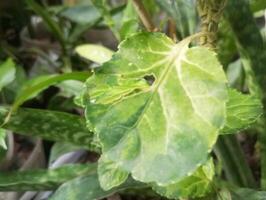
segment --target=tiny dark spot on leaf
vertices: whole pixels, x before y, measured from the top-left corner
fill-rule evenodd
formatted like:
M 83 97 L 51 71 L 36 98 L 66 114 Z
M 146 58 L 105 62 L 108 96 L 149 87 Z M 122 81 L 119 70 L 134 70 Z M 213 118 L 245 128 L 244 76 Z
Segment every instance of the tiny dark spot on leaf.
M 148 75 L 144 76 L 144 78 L 150 86 L 151 85 L 154 83 L 155 79 L 156 78 L 152 75 Z

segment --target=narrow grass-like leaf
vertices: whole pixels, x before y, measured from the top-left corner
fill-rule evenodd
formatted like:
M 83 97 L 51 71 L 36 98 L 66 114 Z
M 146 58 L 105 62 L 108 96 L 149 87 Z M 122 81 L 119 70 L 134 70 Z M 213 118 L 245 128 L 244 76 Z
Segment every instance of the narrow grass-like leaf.
M 222 163 L 224 172 L 225 172 L 225 176 L 228 182 L 229 182 L 240 187 L 250 187 L 254 188 L 256 187 L 256 183 L 251 170 L 247 163 L 245 156 L 241 147 L 235 135 L 221 135 L 218 140 L 216 145 L 214 149 L 214 151 Z
M 265 96 L 266 88 L 265 90 L 266 80 L 265 76 L 266 72 L 265 64 L 266 62 L 266 46 L 259 29 L 254 19 L 253 14 L 250 9 L 248 1 L 242 0 L 229 0 L 227 4 L 225 11 L 225 16 L 232 30 L 235 37 L 235 41 L 247 76 L 248 84 L 249 89 L 251 93 L 257 95 L 258 93 L 261 97 L 264 108 L 264 117 L 260 123 L 260 129 L 259 140 L 261 153 L 261 187 L 266 190 L 266 125 L 265 127 L 266 121 L 265 117 L 266 111 L 266 100 Z M 238 8 L 238 13 L 237 15 L 234 8 Z M 258 86 L 259 83 L 260 89 Z
M 58 24 L 59 23 L 56 23 L 47 10 L 41 6 L 33 0 L 26 0 L 26 2 L 29 6 L 30 8 L 34 10 L 35 13 L 41 16 L 44 22 L 47 27 L 51 32 L 57 39 L 60 43 L 63 49 L 65 50 L 65 40 L 63 32 Z
M 86 176 L 77 178 L 66 183 L 61 186 L 49 200 L 75 200 L 79 199 L 86 200 L 96 200 L 105 198 L 117 192 L 120 192 L 127 189 L 138 189 L 147 187 L 145 185 L 132 180 L 129 180 L 123 184 L 111 190 L 105 191 L 102 189 L 99 183 L 98 179 L 97 174 L 93 174 L 95 175 Z
M 0 90 L 1 92 L 2 88 L 10 83 L 14 80 L 15 76 L 16 69 L 15 68 L 15 64 L 11 59 L 7 59 L 6 61 L 1 64 L 0 65 Z
M 231 190 L 232 200 L 266 200 L 266 192 L 264 191 L 257 191 L 252 189 L 246 188 L 231 188 Z
M 118 185 L 127 179 L 130 172 L 134 179 L 145 182 L 154 182 L 159 185 L 168 185 L 177 182 L 194 171 L 200 165 L 206 162 L 208 155 L 217 139 L 218 133 L 225 123 L 225 105 L 227 98 L 226 78 L 222 68 L 217 59 L 214 52 L 202 47 L 188 48 L 191 37 L 177 44 L 173 43 L 171 39 L 160 33 L 138 33 L 121 43 L 118 52 L 95 73 L 86 83 L 87 89 L 83 97 L 86 108 L 86 116 L 88 121 L 94 129 L 103 149 L 103 154 L 100 159 L 98 170 L 101 185 L 105 189 L 109 189 Z
M 96 170 L 96 164 L 76 164 L 74 165 L 67 165 L 59 168 L 46 170 L 42 169 L 25 171 L 5 172 L 0 172 L 0 191 L 31 191 L 50 190 L 55 189 L 61 184 L 77 177 L 84 176 L 90 174 L 95 174 Z
M 49 158 L 49 164 L 53 163 L 56 159 L 65 154 L 71 152 L 76 151 L 82 149 L 80 146 L 74 145 L 71 143 L 56 142 L 51 149 L 50 155 Z
M 72 143 L 89 149 L 94 149 L 92 143 L 93 138 L 93 133 L 87 129 L 85 121 L 82 117 L 75 115 L 62 112 L 58 112 L 45 110 L 33 109 L 20 108 L 15 113 L 11 115 L 10 120 L 5 124 L 4 124 L 3 128 L 25 135 L 29 135 L 55 141 Z M 3 122 L 7 113 L 8 113 L 8 109 L 0 106 L 0 122 Z
M 17 111 L 15 110 L 26 101 L 33 98 L 39 94 L 41 92 L 47 88 L 52 85 L 54 85 L 60 82 L 68 80 L 75 80 L 84 81 L 89 77 L 91 73 L 89 72 L 74 72 L 70 73 L 60 74 L 48 75 L 40 76 L 36 78 L 30 80 L 23 85 L 20 91 L 19 91 L 11 109 L 11 112 Z

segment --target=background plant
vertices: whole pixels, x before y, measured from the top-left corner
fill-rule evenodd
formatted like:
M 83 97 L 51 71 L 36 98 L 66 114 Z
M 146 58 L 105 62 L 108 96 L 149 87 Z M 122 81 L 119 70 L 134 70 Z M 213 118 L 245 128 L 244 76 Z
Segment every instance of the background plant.
M 266 5 L 263 0 L 184 0 L 154 1 L 148 0 L 108 1 L 104 0 L 78 1 L 38 1 L 28 0 L 24 2 L 15 0 L 0 3 L 1 38 L 0 95 L 0 158 L 1 162 L 0 185 L 0 199 L 85 199 L 232 199 L 251 200 L 266 199 L 265 186 L 265 125 L 264 121 L 265 93 L 265 13 Z

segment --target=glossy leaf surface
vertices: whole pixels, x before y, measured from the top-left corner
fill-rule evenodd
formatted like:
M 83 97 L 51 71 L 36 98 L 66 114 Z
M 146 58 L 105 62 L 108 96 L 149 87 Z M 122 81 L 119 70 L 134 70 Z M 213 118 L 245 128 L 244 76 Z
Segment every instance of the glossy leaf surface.
M 76 80 L 83 81 L 90 76 L 90 72 L 74 72 L 70 73 L 61 74 L 53 75 L 48 75 L 40 76 L 36 78 L 30 80 L 23 85 L 21 89 L 18 93 L 14 103 L 11 109 L 12 113 L 14 111 L 21 105 L 26 101 L 35 97 L 41 92 L 50 86 L 67 80 Z
M 7 149 L 7 146 L 5 141 L 6 135 L 6 130 L 5 130 L 1 128 L 0 129 L 0 148 Z
M 222 68 L 213 52 L 201 47 L 188 48 L 190 38 L 176 44 L 164 35 L 160 33 L 139 33 L 122 42 L 118 51 L 109 62 L 105 63 L 99 71 L 86 82 L 87 90 L 83 96 L 83 101 L 86 107 L 86 116 L 89 124 L 93 127 L 102 146 L 103 154 L 99 162 L 98 171 L 101 185 L 105 189 L 109 189 L 120 184 L 127 179 L 130 172 L 134 179 L 145 182 L 154 182 L 161 186 L 175 183 L 194 171 L 200 165 L 206 162 L 208 154 L 217 139 L 219 130 L 223 127 L 225 120 L 225 105 L 227 97 L 226 79 Z
M 14 80 L 15 76 L 16 69 L 15 68 L 15 63 L 10 59 L 7 60 L 3 63 L 0 65 L 0 90 L 1 92 L 2 88 L 10 83 Z
M 98 178 L 96 172 L 95 174 L 87 176 L 81 177 L 79 177 L 63 184 L 55 193 L 49 200 L 75 200 L 79 199 L 86 200 L 95 200 L 102 199 L 111 195 L 117 192 L 119 192 L 128 189 L 136 189 L 145 187 L 144 185 L 134 181 L 130 180 L 129 180 L 125 183 L 111 190 L 105 191 L 102 189 L 99 183 Z
M 77 47 L 76 46 L 76 51 L 80 56 L 92 61 L 96 63 L 102 64 L 103 63 L 111 59 L 112 55 L 113 55 L 113 51 L 105 47 L 100 45 L 90 44 L 84 44 L 86 45 L 81 45 Z
M 50 111 L 46 110 L 34 109 L 26 109 L 22 108 L 17 110 L 17 112 L 11 115 L 10 119 L 3 127 L 3 128 L 11 130 L 20 134 L 27 135 L 35 136 L 54 141 L 67 142 L 82 146 L 89 149 L 93 147 L 92 143 L 93 137 L 92 132 L 88 131 L 85 121 L 82 117 L 75 115 L 62 112 Z M 0 107 L 0 121 L 2 124 L 8 111 L 8 108 Z
M 25 191 L 29 190 L 32 191 L 45 190 L 54 189 L 63 183 L 69 180 L 73 179 L 77 177 L 95 173 L 96 169 L 96 164 L 87 164 L 85 165 L 77 164 L 75 165 L 68 165 L 55 169 L 45 170 L 41 169 L 37 170 L 21 171 L 0 173 L 0 191 Z

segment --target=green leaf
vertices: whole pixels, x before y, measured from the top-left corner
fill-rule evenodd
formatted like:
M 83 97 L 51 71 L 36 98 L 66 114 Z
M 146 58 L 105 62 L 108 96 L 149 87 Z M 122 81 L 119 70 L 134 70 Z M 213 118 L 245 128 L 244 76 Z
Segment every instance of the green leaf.
M 49 164 L 53 163 L 54 161 L 62 155 L 64 154 L 78 150 L 82 149 L 81 148 L 80 146 L 74 145 L 70 143 L 56 142 L 52 147 L 49 158 Z
M 6 140 L 5 142 L 6 135 L 6 131 L 4 129 L 0 128 L 0 149 L 2 146 L 3 149 L 7 149 Z
M 81 90 L 82 92 L 84 82 L 83 81 L 71 80 L 66 80 L 68 81 L 64 81 L 58 84 L 57 83 L 57 87 L 59 87 L 61 89 L 60 94 L 61 95 L 66 97 L 70 97 L 79 95 L 80 93 Z
M 217 51 L 218 57 L 223 66 L 226 67 L 234 60 L 238 52 L 237 53 L 237 48 L 235 42 L 235 38 L 231 30 L 231 28 L 227 22 L 226 20 L 221 20 L 220 24 L 219 22 L 219 27 L 217 35 Z
M 67 165 L 59 168 L 46 170 L 40 169 L 36 170 L 22 171 L 8 172 L 0 173 L 0 191 L 38 191 L 55 189 L 56 188 L 63 183 L 70 180 L 80 176 L 84 176 L 90 174 L 94 174 L 96 170 L 96 164 L 76 164 L 74 165 Z
M 120 31 L 119 30 L 121 40 L 122 40 L 137 32 L 139 27 L 138 18 L 137 12 L 136 11 L 133 5 L 132 0 L 131 0 L 127 2 L 127 5 L 123 13 L 123 16 Z
M 87 129 L 85 121 L 82 117 L 75 115 L 62 112 L 34 109 L 29 109 L 19 108 L 17 112 L 10 116 L 10 120 L 5 124 L 4 124 L 3 128 L 19 133 L 19 134 L 35 136 L 54 141 L 67 142 L 75 144 L 84 147 L 88 149 L 96 149 L 94 144 L 92 144 L 93 140 L 93 133 Z M 0 106 L 0 122 L 3 122 L 7 113 L 8 113 L 8 109 Z
M 76 80 L 83 81 L 90 76 L 90 72 L 73 72 L 71 73 L 60 74 L 46 75 L 40 76 L 36 78 L 30 80 L 23 85 L 20 91 L 19 91 L 11 109 L 12 112 L 16 111 L 16 109 L 26 101 L 35 97 L 41 92 L 47 88 L 52 85 L 54 85 L 60 82 L 68 80 Z
M 13 59 L 7 59 L 6 61 L 1 64 L 0 65 L 0 91 L 1 91 L 3 87 L 4 87 L 10 83 L 15 79 L 15 71 L 16 73 L 15 64 L 12 60 Z
M 256 122 L 262 114 L 263 110 L 262 104 L 260 100 L 260 99 L 253 95 L 245 95 L 238 92 L 236 90 L 230 89 L 228 95 L 229 93 L 229 97 L 226 108 L 227 108 L 227 117 L 225 127 L 222 129 L 221 134 L 227 134 L 236 133 L 239 131 L 247 128 Z
M 62 47 L 65 48 L 65 38 L 62 30 L 58 23 L 52 18 L 48 11 L 33 0 L 26 0 L 26 2 L 29 6 L 30 8 L 34 10 L 35 13 L 41 16 L 46 26 L 51 32 L 59 42 Z
M 91 5 L 75 5 L 77 6 L 72 6 L 60 12 L 60 16 L 65 17 L 70 20 L 76 23 L 84 25 L 91 26 L 93 25 L 100 20 L 101 16 L 100 12 L 93 6 Z
M 227 76 L 229 85 L 233 88 L 236 88 L 240 90 L 242 89 L 244 80 L 244 73 L 242 64 L 240 59 L 237 60 L 229 64 L 226 71 Z
M 155 185 L 153 188 L 157 193 L 170 199 L 187 198 L 197 198 L 201 197 L 206 196 L 206 194 L 212 191 L 212 180 L 215 173 L 214 169 L 214 165 L 212 159 L 210 159 L 207 163 L 202 166 L 201 166 L 191 175 L 186 177 L 180 181 L 176 183 L 166 186 L 161 187 Z
M 4 100 L 6 104 L 12 104 L 14 101 L 17 94 L 17 93 L 21 87 L 27 80 L 26 73 L 23 67 L 19 65 L 16 65 L 15 79 L 8 85 L 8 87 L 3 88 L 3 92 Z
M 132 180 L 128 180 L 127 182 L 122 185 L 111 190 L 105 191 L 102 189 L 99 183 L 98 179 L 97 174 L 93 175 L 76 178 L 62 185 L 49 200 L 78 200 L 76 199 L 85 200 L 96 200 L 105 198 L 117 192 L 119 192 L 128 189 L 137 189 L 142 188 L 147 186 L 144 185 L 139 183 Z
M 255 12 L 266 9 L 266 1 L 264 0 L 249 0 L 251 9 L 254 13 Z
M 115 28 L 115 23 L 112 17 L 110 9 L 108 6 L 108 2 L 105 0 L 91 0 L 91 1 L 95 7 L 96 7 L 103 17 L 104 21 L 109 27 L 112 31 L 116 38 L 119 39 L 119 37 L 120 37 L 116 27 Z
M 96 63 L 102 64 L 103 63 L 111 59 L 112 56 L 114 52 L 111 50 L 101 45 L 89 44 L 83 44 L 85 45 L 81 45 L 77 47 L 76 47 L 75 51 L 82 57 L 83 57 Z
M 258 185 L 257 184 L 253 175 L 250 167 L 247 162 L 245 155 L 241 146 L 236 136 L 231 134 L 232 135 L 221 135 L 218 140 L 214 149 L 215 154 L 218 158 L 222 164 L 223 171 L 227 181 L 228 182 L 241 187 L 247 187 L 254 188 Z
M 266 200 L 266 192 L 264 191 L 257 191 L 252 189 L 244 188 L 240 188 L 232 190 L 231 189 L 232 199 L 233 200 Z
M 81 35 L 87 31 L 88 29 L 94 25 L 99 23 L 102 22 L 102 16 L 100 16 L 100 17 L 94 24 L 90 23 L 86 24 L 80 24 L 75 27 L 74 28 L 71 33 L 68 39 L 68 42 L 73 43 L 74 43 L 79 39 Z M 112 16 L 117 14 L 121 12 L 124 8 L 126 6 L 122 5 L 120 6 L 119 6 L 111 10 L 110 9 L 110 13 Z M 85 2 L 85 4 L 87 3 L 89 2 Z M 85 13 L 84 14 L 85 16 Z
M 90 126 L 94 127 L 98 139 L 102 145 L 103 153 L 99 161 L 98 173 L 101 185 L 104 189 L 109 189 L 120 184 L 127 179 L 128 174 L 131 173 L 134 179 L 144 182 L 154 182 L 159 185 L 166 185 L 177 182 L 194 171 L 200 165 L 206 162 L 208 155 L 216 141 L 220 129 L 224 126 L 225 118 L 225 106 L 227 99 L 226 79 L 222 67 L 219 63 L 214 52 L 202 47 L 188 48 L 191 37 L 177 44 L 163 34 L 159 33 L 138 33 L 121 43 L 118 51 L 109 62 L 104 63 L 101 69 L 88 79 L 86 84 L 88 90 L 84 93 L 83 102 L 86 107 L 86 117 Z
M 178 38 L 182 39 L 196 32 L 196 29 L 198 24 L 198 20 L 196 6 L 196 0 L 170 0 L 166 1 L 156 0 L 156 1 L 162 9 L 166 11 L 166 13 L 172 17 L 176 23 L 177 31 Z
M 225 18 L 229 24 L 233 32 L 242 63 L 244 67 L 246 74 L 248 85 L 249 90 L 251 94 L 259 95 L 263 101 L 263 106 L 266 107 L 266 99 L 264 96 L 266 91 L 265 87 L 266 83 L 266 77 L 265 79 L 266 70 L 265 66 L 266 60 L 266 46 L 257 24 L 254 19 L 253 14 L 250 10 L 249 2 L 245 0 L 230 0 L 227 4 L 224 14 L 225 14 Z M 259 138 L 260 153 L 261 161 L 261 178 L 260 185 L 262 189 L 266 190 L 266 134 L 265 117 L 261 120 L 259 129 L 260 134 L 258 134 Z M 237 7 L 238 9 L 238 14 L 235 13 Z M 264 108 L 264 117 L 266 112 Z

